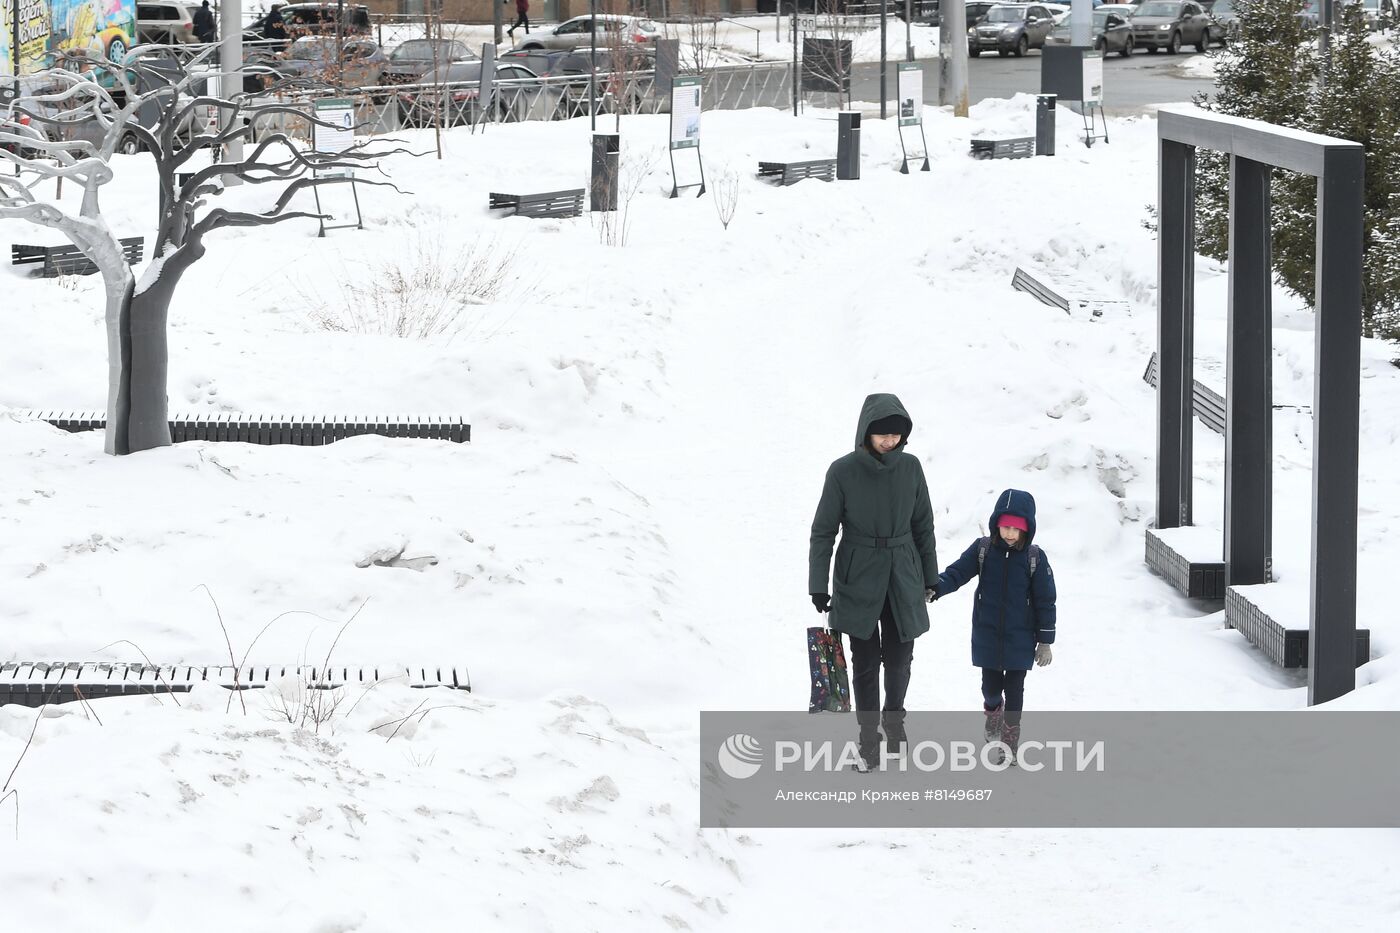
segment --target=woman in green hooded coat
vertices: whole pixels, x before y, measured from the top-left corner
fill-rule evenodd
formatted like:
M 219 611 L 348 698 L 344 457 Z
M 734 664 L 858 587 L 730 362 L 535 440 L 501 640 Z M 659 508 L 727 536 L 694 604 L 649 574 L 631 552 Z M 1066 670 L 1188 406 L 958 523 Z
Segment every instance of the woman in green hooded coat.
M 883 664 L 885 685 L 884 722 L 886 740 L 891 752 L 900 752 L 904 744 L 904 700 L 910 677 L 914 639 L 929 629 L 927 605 L 938 576 L 933 517 L 927 485 L 920 461 L 905 451 L 913 421 L 894 394 L 879 393 L 868 396 L 862 407 L 853 450 L 830 465 L 812 525 L 809 554 L 809 593 L 818 612 L 830 612 L 830 628 L 851 636 L 852 685 L 861 731 L 861 756 L 871 764 L 880 741 L 875 724 L 880 707 L 879 674 Z M 832 566 L 833 545 L 839 530 L 834 572 Z

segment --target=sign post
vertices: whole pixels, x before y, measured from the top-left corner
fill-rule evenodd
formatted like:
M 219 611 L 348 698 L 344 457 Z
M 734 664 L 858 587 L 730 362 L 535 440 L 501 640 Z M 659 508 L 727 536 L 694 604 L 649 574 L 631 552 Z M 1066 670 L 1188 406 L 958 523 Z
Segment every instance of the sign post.
M 324 99 L 313 101 L 312 150 L 319 155 L 336 155 L 351 149 L 355 144 L 354 101 L 347 99 Z M 353 168 L 347 166 L 328 169 L 313 169 L 313 178 L 349 178 L 356 218 L 356 222 L 328 226 L 320 197 L 320 186 L 312 186 L 317 212 L 320 216 L 318 236 L 323 238 L 328 230 L 351 228 L 363 229 L 363 221 L 359 203 Z
M 927 145 L 922 123 L 923 101 L 923 68 L 916 62 L 903 62 L 898 64 L 897 84 L 898 98 L 898 128 L 903 158 L 900 173 L 908 174 L 909 153 L 905 145 L 904 134 L 906 127 L 917 126 L 920 134 L 923 159 L 922 171 L 930 171 L 927 149 Z
M 1085 133 L 1084 140 L 1086 147 L 1091 147 L 1095 139 L 1103 139 L 1107 144 L 1108 140 L 1106 117 L 1103 110 L 1103 54 L 1084 53 L 1082 68 L 1082 93 L 1081 102 Z M 1104 128 L 1102 134 L 1095 134 L 1094 115 L 1096 110 Z
M 694 184 L 680 185 L 676 171 L 675 154 L 677 150 L 694 149 L 699 169 L 698 197 L 706 192 L 703 169 L 703 160 L 700 154 L 700 129 L 702 110 L 701 76 L 676 76 L 673 80 L 671 92 L 671 117 L 669 133 L 669 152 L 673 176 L 673 188 L 670 198 L 676 198 L 681 187 L 696 187 Z

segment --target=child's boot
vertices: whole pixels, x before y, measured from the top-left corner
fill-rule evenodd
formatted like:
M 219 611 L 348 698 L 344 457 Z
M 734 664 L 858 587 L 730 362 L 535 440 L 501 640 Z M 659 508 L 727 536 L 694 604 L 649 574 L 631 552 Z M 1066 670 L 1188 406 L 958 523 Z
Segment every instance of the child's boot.
M 1013 767 L 1017 765 L 1017 756 L 1021 727 L 1019 721 L 1013 724 L 1008 719 L 1004 722 L 1000 738 L 1002 743 L 1006 745 L 1008 750 L 1007 763 Z
M 986 742 L 995 741 L 1001 733 L 1003 724 L 1003 717 L 1004 703 L 999 703 L 994 707 L 988 707 L 984 702 L 984 713 L 985 717 L 984 728 L 984 738 Z

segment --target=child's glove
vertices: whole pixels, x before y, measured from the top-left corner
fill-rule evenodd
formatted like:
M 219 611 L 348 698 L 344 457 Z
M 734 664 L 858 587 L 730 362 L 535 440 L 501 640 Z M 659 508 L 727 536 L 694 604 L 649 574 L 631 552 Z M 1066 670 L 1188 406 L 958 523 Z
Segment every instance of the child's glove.
M 1051 664 L 1053 656 L 1050 644 L 1037 644 L 1035 651 L 1035 662 L 1037 666 L 1045 666 Z
M 821 613 L 825 613 L 829 611 L 830 601 L 830 596 L 826 594 L 813 593 L 815 594 L 810 594 L 812 602 L 817 612 Z
M 926 603 L 931 603 L 935 601 L 940 597 L 936 586 L 927 586 L 925 590 Z

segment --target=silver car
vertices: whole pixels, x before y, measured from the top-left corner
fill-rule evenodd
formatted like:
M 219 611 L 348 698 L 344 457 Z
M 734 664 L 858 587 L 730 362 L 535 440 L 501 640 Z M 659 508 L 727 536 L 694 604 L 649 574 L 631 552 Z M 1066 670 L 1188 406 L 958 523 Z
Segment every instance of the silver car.
M 200 8 L 200 3 L 178 2 L 174 0 L 143 0 L 137 4 L 137 41 L 145 43 L 172 44 L 197 42 L 193 26 L 193 13 Z
M 539 29 L 525 36 L 515 47 L 522 50 L 571 50 L 589 46 L 592 38 L 592 17 L 584 14 L 565 21 L 554 27 Z M 599 31 L 597 42 L 598 47 L 606 47 L 616 41 L 638 43 L 654 43 L 659 36 L 659 30 L 654 22 L 635 17 L 607 14 L 600 14 L 596 17 Z

